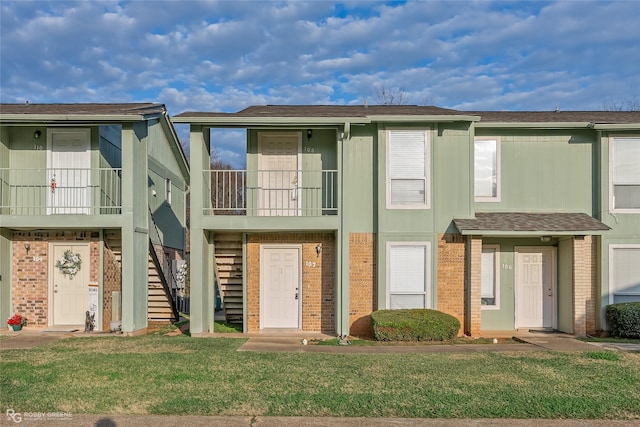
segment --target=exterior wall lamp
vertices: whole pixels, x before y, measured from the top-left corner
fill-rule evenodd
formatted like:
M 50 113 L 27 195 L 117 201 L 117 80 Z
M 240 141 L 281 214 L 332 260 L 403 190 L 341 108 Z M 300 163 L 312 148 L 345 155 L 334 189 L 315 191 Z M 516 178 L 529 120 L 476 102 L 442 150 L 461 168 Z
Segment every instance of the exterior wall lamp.
M 307 134 L 307 140 L 310 141 L 312 137 L 313 132 L 312 129 L 307 129 L 306 136 Z
M 34 140 L 35 139 L 39 139 L 41 135 L 42 134 L 40 130 L 36 130 L 33 135 Z
M 318 244 L 315 249 L 316 249 L 317 256 L 319 257 L 322 251 L 322 244 Z
M 30 243 L 25 243 L 24 246 L 25 249 L 27 253 L 27 256 L 30 250 Z

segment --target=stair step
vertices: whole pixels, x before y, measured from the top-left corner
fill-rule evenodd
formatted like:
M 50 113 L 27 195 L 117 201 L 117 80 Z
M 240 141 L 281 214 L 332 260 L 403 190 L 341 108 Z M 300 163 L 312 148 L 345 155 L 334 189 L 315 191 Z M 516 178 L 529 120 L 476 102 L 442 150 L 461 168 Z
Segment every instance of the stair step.
M 215 234 L 214 239 L 216 241 L 223 241 L 223 240 L 227 241 L 229 240 L 242 241 L 242 234 L 240 233 L 217 233 L 219 234 Z

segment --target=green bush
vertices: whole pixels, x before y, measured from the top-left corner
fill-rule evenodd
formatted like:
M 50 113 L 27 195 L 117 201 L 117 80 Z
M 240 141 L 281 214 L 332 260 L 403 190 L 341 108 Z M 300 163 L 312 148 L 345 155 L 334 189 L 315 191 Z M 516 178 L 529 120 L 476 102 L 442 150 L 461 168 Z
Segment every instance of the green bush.
M 632 302 L 630 303 L 621 303 L 609 305 L 606 308 L 606 317 L 612 336 L 624 338 L 640 338 L 640 302 Z
M 460 328 L 460 323 L 458 319 L 448 314 L 439 311 L 427 309 L 402 309 L 400 310 L 380 310 L 372 313 L 371 318 L 374 338 L 379 341 L 440 341 L 452 339 L 456 337 Z

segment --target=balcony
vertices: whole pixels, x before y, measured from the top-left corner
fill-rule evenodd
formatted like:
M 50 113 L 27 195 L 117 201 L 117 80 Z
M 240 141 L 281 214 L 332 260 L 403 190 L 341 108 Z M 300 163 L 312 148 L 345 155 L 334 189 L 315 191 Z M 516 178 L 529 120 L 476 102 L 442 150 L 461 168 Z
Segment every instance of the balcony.
M 60 215 L 76 214 L 83 215 L 116 215 L 121 213 L 122 194 L 121 181 L 122 170 L 113 168 L 72 169 L 50 168 L 17 169 L 9 168 L 0 168 L 0 214 L 19 216 Z
M 313 217 L 336 215 L 338 211 L 337 170 L 304 171 L 300 170 L 266 170 L 258 171 L 236 170 L 205 170 L 204 175 L 205 188 L 204 200 L 210 200 L 210 205 L 203 208 L 203 215 L 231 215 L 254 216 L 290 216 Z

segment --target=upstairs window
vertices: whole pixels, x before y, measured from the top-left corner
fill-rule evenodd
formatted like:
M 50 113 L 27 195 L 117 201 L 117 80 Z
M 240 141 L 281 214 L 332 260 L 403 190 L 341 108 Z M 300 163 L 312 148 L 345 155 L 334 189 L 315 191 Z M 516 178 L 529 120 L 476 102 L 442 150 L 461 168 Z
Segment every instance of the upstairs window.
M 612 187 L 612 206 L 614 210 L 640 210 L 640 137 L 616 137 L 612 139 L 611 147 Z
M 424 130 L 388 130 L 387 135 L 387 207 L 397 209 L 424 209 L 429 207 L 428 179 L 429 175 L 428 148 L 428 133 Z
M 499 140 L 495 138 L 480 138 L 475 140 L 474 145 L 474 169 L 475 173 L 474 182 L 474 192 L 476 201 L 499 201 L 500 197 L 499 186 Z

